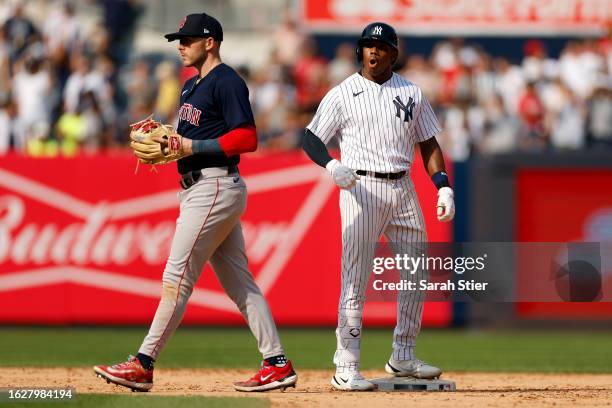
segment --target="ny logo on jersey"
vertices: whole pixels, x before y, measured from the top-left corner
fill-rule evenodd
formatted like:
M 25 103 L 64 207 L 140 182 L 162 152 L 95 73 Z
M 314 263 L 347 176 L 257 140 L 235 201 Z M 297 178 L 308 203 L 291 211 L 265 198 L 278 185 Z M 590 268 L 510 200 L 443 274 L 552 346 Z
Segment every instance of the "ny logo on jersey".
M 412 120 L 412 113 L 415 103 L 412 97 L 408 97 L 408 103 L 404 105 L 399 96 L 396 96 L 393 102 L 396 108 L 396 116 L 401 119 L 401 111 L 405 112 L 404 113 L 404 122 L 408 122 L 408 121 Z
M 382 33 L 382 27 L 380 26 L 376 26 L 373 31 L 373 35 L 381 35 Z

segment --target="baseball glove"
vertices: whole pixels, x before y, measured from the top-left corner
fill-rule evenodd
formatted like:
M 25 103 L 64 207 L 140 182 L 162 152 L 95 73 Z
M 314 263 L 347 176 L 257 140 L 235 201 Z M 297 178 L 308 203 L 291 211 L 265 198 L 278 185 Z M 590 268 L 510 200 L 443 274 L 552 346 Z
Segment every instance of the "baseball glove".
M 154 165 L 170 163 L 176 161 L 185 156 L 182 147 L 182 137 L 175 133 L 173 126 L 159 123 L 150 116 L 145 119 L 131 125 L 130 137 L 131 141 L 130 145 L 134 154 L 141 163 Z M 154 139 L 163 139 L 163 143 Z

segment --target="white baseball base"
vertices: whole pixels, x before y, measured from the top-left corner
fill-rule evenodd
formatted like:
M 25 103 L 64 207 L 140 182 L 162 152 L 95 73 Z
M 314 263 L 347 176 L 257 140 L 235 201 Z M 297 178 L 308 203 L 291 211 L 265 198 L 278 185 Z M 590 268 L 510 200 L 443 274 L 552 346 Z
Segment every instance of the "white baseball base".
M 383 391 L 387 392 L 392 391 L 424 391 L 428 392 L 441 391 L 456 391 L 456 385 L 454 381 L 435 379 L 431 380 L 423 379 L 419 379 L 408 377 L 385 377 L 368 380 L 377 386 L 377 391 Z

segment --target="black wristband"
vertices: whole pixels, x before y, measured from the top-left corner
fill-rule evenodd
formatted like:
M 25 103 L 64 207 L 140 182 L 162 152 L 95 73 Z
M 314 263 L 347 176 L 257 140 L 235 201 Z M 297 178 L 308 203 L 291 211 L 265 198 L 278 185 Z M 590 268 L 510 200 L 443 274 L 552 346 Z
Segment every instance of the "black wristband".
M 432 175 L 431 178 L 432 181 L 438 190 L 443 187 L 450 187 L 449 179 L 448 178 L 447 173 L 443 171 L 439 171 Z
M 222 149 L 218 140 L 219 139 L 206 139 L 202 140 L 194 139 L 192 142 L 192 151 L 194 155 L 200 154 L 211 155 L 226 156 Z

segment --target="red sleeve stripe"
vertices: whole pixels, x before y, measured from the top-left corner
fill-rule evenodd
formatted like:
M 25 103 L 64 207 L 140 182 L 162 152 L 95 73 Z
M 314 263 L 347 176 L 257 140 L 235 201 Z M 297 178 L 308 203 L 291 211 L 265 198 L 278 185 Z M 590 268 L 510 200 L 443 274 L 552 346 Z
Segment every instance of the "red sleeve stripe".
M 256 128 L 253 126 L 243 126 L 234 129 L 227 133 L 221 136 L 218 140 L 221 148 L 227 157 L 255 151 L 257 148 L 257 137 Z

